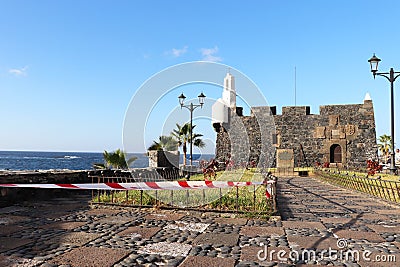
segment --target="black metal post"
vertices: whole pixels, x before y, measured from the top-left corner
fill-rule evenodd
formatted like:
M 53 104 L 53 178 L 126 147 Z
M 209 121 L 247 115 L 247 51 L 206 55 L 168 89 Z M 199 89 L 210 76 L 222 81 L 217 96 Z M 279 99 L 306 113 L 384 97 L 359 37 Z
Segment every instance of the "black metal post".
M 194 107 L 193 103 L 191 103 L 190 112 L 190 166 L 190 172 L 191 170 L 193 163 L 193 124 L 192 126 L 193 116 Z M 190 178 L 190 173 L 189 171 L 189 176 Z
M 391 92 L 391 157 L 390 172 L 391 174 L 395 174 L 396 173 L 395 158 L 394 135 L 394 109 L 394 82 L 395 78 L 394 75 L 394 71 L 392 67 L 390 70 L 390 74 Z
M 185 107 L 186 108 L 190 111 L 190 169 L 188 173 L 188 177 L 190 180 L 190 174 L 192 169 L 193 161 L 193 126 L 192 121 L 193 123 L 193 112 L 196 108 L 200 107 L 202 108 L 203 107 L 205 95 L 202 92 L 199 96 L 198 95 L 200 104 L 196 104 L 190 103 L 190 105 L 184 105 L 184 101 L 186 97 L 182 94 L 177 98 L 179 99 L 181 108 Z
M 256 209 L 256 187 L 254 184 L 253 189 L 253 211 L 257 210 Z
M 395 138 L 394 131 L 395 131 L 394 126 L 394 83 L 396 79 L 400 76 L 400 72 L 395 72 L 393 68 L 392 69 L 391 67 L 389 72 L 377 72 L 378 70 L 378 65 L 381 60 L 382 59 L 377 58 L 374 53 L 372 58 L 368 60 L 371 66 L 371 71 L 375 80 L 376 75 L 384 77 L 390 82 L 390 87 L 391 93 L 390 91 L 391 98 L 390 103 L 391 101 L 391 154 L 390 173 L 392 174 L 396 174 L 397 170 L 395 160 L 395 150 L 394 143 L 395 145 L 394 138 Z

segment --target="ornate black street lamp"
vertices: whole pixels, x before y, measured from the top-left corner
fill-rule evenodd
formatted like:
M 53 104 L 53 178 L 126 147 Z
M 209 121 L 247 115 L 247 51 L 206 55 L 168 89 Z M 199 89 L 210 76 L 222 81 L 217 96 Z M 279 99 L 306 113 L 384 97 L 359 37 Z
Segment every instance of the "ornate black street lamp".
M 193 118 L 193 112 L 196 108 L 200 107 L 202 108 L 203 107 L 206 96 L 202 93 L 198 96 L 199 102 L 199 104 L 195 104 L 191 103 L 188 105 L 184 105 L 184 102 L 186 98 L 183 93 L 178 97 L 181 108 L 187 108 L 190 112 L 190 164 L 192 167 L 193 159 L 193 134 L 192 130 L 193 128 L 192 124 Z
M 391 67 L 389 72 L 378 72 L 378 65 L 381 60 L 373 54 L 373 56 L 367 61 L 370 63 L 371 71 L 373 74 L 375 80 L 376 75 L 384 77 L 390 82 L 391 88 L 391 154 L 390 173 L 395 175 L 396 171 L 395 158 L 394 135 L 394 82 L 396 78 L 400 76 L 400 72 L 395 72 L 393 68 L 392 69 Z

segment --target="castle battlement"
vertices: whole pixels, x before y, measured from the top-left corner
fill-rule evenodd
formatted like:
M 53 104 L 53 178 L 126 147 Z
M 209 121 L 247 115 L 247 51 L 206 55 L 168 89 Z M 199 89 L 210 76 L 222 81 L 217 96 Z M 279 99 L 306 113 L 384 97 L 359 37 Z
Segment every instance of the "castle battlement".
M 258 106 L 256 107 L 251 107 L 251 116 L 255 116 L 259 114 L 272 115 L 276 115 L 276 107 L 262 106 Z
M 308 106 L 285 106 L 287 107 L 282 107 L 282 115 L 285 116 L 289 115 L 292 116 L 292 115 L 297 116 L 306 115 L 310 115 L 310 107 Z

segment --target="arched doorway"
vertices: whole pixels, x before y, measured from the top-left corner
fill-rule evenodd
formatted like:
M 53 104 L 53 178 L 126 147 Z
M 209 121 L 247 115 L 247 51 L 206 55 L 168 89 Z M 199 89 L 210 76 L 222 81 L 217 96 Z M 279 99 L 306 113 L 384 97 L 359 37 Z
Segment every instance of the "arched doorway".
M 342 163 L 342 150 L 341 146 L 337 144 L 333 144 L 330 148 L 330 163 Z

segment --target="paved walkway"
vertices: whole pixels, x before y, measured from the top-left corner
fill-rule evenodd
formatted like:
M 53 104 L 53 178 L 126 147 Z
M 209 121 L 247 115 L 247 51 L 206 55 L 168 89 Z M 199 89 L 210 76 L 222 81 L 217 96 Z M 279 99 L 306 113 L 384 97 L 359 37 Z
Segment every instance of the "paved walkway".
M 278 195 L 278 206 L 281 214 L 283 227 L 292 252 L 297 251 L 307 257 L 308 250 L 312 248 L 317 252 L 317 257 L 310 257 L 310 263 L 325 265 L 354 266 L 400 266 L 400 207 L 386 203 L 380 200 L 352 191 L 347 190 L 325 183 L 313 178 L 281 178 L 279 182 Z M 324 252 L 325 259 L 321 260 L 321 250 L 329 250 L 329 247 L 338 251 L 330 257 L 328 252 Z
M 21 205 L 16 205 L 0 209 L 0 266 L 38 266 L 42 267 L 93 266 L 208 266 L 294 266 L 332 265 L 339 266 L 400 266 L 400 209 L 353 192 L 322 183 L 312 178 L 280 178 L 278 190 L 279 194 L 278 202 L 283 220 L 261 221 L 220 215 L 222 214 L 181 211 L 168 211 L 147 209 L 88 207 L 86 196 L 72 200 L 62 198 Z M 383 259 L 390 262 L 377 262 L 376 259 Z

